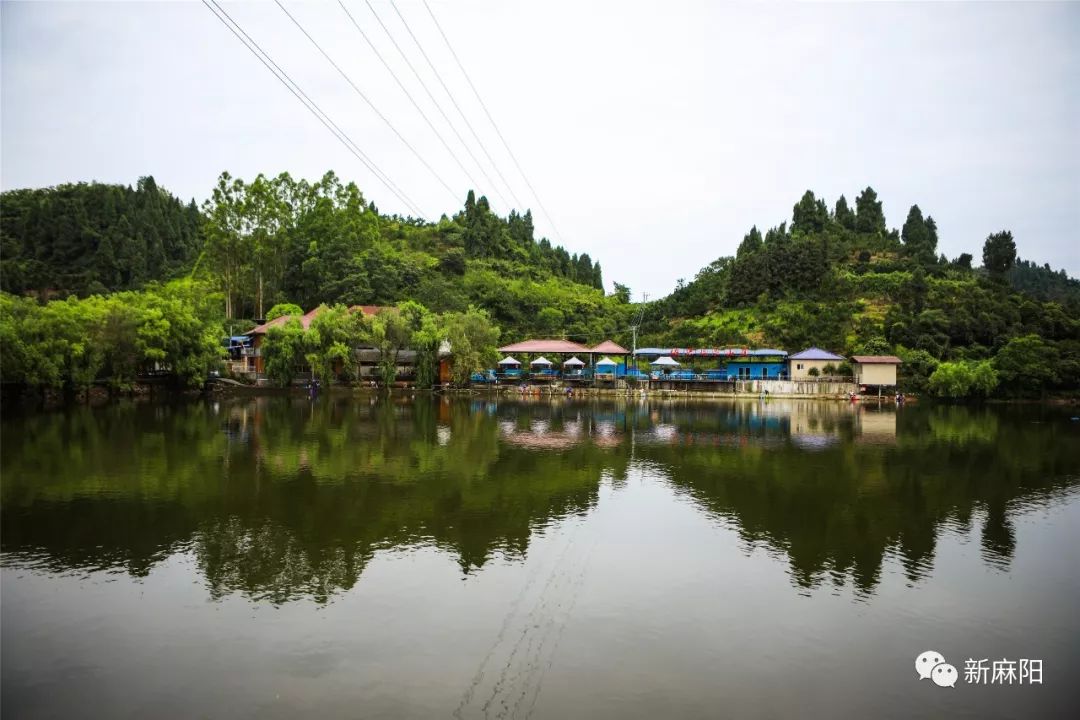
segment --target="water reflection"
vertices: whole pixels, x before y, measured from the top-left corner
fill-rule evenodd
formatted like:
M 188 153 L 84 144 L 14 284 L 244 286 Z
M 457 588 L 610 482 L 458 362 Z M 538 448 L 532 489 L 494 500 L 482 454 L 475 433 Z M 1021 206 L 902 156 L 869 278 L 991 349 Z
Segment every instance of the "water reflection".
M 1010 514 L 1033 503 L 1048 502 L 1077 480 L 1080 436 L 1063 415 L 1051 412 L 1044 423 L 1031 422 L 1041 411 L 1017 408 L 998 409 L 950 407 L 883 409 L 871 406 L 792 402 L 769 408 L 743 408 L 740 412 L 697 409 L 688 413 L 669 442 L 637 445 L 637 457 L 663 465 L 674 486 L 689 494 L 699 505 L 730 524 L 750 549 L 763 545 L 788 557 L 794 582 L 801 588 L 851 581 L 860 592 L 870 593 L 879 581 L 884 560 L 891 554 L 900 558 L 909 582 L 919 582 L 932 566 L 937 538 L 945 528 L 968 529 L 979 516 L 984 559 L 994 567 L 1007 569 L 1016 546 Z
M 341 398 L 318 401 L 267 398 L 179 405 L 125 404 L 6 420 L 3 429 L 2 546 L 5 564 L 61 572 L 111 569 L 141 577 L 170 554 L 191 553 L 213 598 L 234 592 L 280 604 L 302 596 L 324 601 L 356 584 L 376 552 L 434 545 L 453 555 L 465 574 L 498 556 L 513 559 L 527 552 L 531 536 L 563 517 L 586 514 L 597 505 L 602 477 L 619 486 L 635 466 L 738 533 L 748 553 L 761 546 L 788 561 L 793 584 L 800 589 L 850 582 L 865 595 L 874 592 L 887 557 L 899 557 L 910 583 L 922 581 L 932 564 L 937 537 L 948 528 L 980 524 L 983 557 L 992 567 L 1007 568 L 1016 548 L 1012 514 L 1031 503 L 1048 502 L 1077 481 L 1080 435 L 1062 414 L 1036 409 L 903 408 L 900 412 L 868 406 L 804 401 L 706 403 L 438 400 L 379 402 Z

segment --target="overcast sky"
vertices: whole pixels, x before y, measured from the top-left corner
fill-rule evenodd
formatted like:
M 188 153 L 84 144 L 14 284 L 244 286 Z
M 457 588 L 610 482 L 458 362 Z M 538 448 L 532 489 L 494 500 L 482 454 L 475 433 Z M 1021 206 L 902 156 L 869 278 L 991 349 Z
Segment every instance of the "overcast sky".
M 868 183 L 878 191 L 890 226 L 899 227 L 913 202 L 938 221 L 942 251 L 952 258 L 965 250 L 978 257 L 987 234 L 1011 228 L 1022 256 L 1080 273 L 1080 4 L 753 4 L 476 0 L 430 4 L 553 221 L 544 216 L 483 114 L 420 0 L 397 0 L 399 8 L 522 203 L 533 208 L 538 232 L 601 261 L 608 289 L 615 280 L 656 298 L 718 256 L 732 253 L 752 223 L 764 228 L 790 219 L 791 207 L 808 187 L 833 204 L 842 192 L 851 200 Z M 146 173 L 183 198 L 205 199 L 221 170 L 249 179 L 259 172 L 317 178 L 329 169 L 358 183 L 385 213 L 406 208 L 299 103 L 201 3 L 2 3 L 1 182 L 4 189 L 89 180 L 132 184 Z M 445 189 L 273 3 L 225 3 L 224 8 L 430 218 L 458 210 L 471 183 L 374 55 L 338 4 L 285 1 L 286 7 L 454 191 Z M 346 0 L 346 5 L 502 215 L 508 207 L 473 164 L 396 51 L 364 0 Z M 500 182 L 428 68 L 388 0 L 371 3 L 494 180 Z

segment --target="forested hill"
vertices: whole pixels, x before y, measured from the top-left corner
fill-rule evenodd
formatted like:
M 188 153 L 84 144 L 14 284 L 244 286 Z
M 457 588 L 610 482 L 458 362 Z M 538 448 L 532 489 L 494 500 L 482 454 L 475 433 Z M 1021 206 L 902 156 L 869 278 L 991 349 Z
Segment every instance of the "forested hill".
M 601 266 L 586 253 L 574 254 L 535 235 L 531 211 L 495 216 L 485 198 L 469 193 L 462 210 L 434 222 L 381 214 L 353 183 L 344 183 L 331 172 L 313 183 L 284 174 L 245 181 L 223 173 L 204 206 L 185 205 L 144 177 L 134 189 L 118 185 L 82 184 L 4 193 L 0 207 L 0 228 L 3 240 L 2 290 L 44 297 L 82 296 L 137 287 L 151 281 L 192 273 L 222 290 L 226 318 L 233 329 L 262 316 L 276 303 L 293 303 L 305 308 L 334 303 L 384 305 L 415 299 L 434 311 L 459 311 L 473 305 L 486 309 L 509 337 L 537 333 L 579 336 L 581 340 L 625 331 L 630 310 L 625 292 L 611 298 L 604 295 Z
M 189 271 L 201 247 L 202 215 L 192 200 L 188 205 L 157 186 L 152 176 L 139 179 L 136 187 L 90 183 L 69 184 L 51 188 L 8 191 L 0 197 L 0 289 L 17 294 L 31 293 L 44 298 L 97 293 L 137 288 L 149 281 L 165 279 Z
M 284 174 L 270 179 L 261 175 L 248 182 L 223 174 L 204 208 L 206 244 L 199 271 L 220 280 L 227 318 L 261 317 L 272 305 L 287 301 L 307 308 L 326 303 L 386 305 L 412 299 L 437 312 L 465 310 L 470 304 L 485 308 L 506 332 L 516 335 L 534 332 L 598 334 L 614 314 L 606 311 L 614 302 L 603 295 L 601 267 L 586 254 L 573 255 L 543 238 L 536 240 L 531 212 L 512 212 L 505 219 L 494 214 L 485 198 L 469 193 L 462 210 L 436 222 L 382 215 L 353 183 L 344 184 L 331 172 L 314 184 Z
M 881 201 L 870 187 L 859 194 L 852 208 L 842 195 L 832 207 L 809 191 L 794 205 L 792 218 L 762 233 L 756 226 L 745 235 L 734 257 L 721 257 L 702 269 L 690 283 L 681 283 L 672 294 L 648 307 L 645 337 L 658 344 L 723 346 L 752 345 L 798 350 L 814 345 L 849 354 L 895 353 L 905 360 L 903 375 L 908 389 L 925 390 L 932 372 L 942 365 L 968 373 L 968 385 L 939 389 L 939 394 L 976 395 L 972 372 L 993 369 L 1000 377 L 999 392 L 1023 394 L 1050 389 L 1075 389 L 1080 383 L 1080 283 L 1048 268 L 1017 261 L 1017 244 L 1009 231 L 991 233 L 982 247 L 949 260 L 938 252 L 938 228 L 933 218 L 912 205 L 902 229 L 887 229 Z M 982 267 L 973 266 L 974 254 L 981 252 Z

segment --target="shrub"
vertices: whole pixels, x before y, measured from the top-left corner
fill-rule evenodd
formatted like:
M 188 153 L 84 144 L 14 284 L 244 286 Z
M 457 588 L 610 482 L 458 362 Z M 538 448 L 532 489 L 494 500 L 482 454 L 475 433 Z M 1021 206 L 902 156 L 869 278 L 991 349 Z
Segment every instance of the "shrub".
M 986 397 L 998 386 L 998 374 L 989 361 L 972 362 L 968 361 L 942 362 L 930 376 L 928 385 L 931 392 L 940 397 L 955 398 Z

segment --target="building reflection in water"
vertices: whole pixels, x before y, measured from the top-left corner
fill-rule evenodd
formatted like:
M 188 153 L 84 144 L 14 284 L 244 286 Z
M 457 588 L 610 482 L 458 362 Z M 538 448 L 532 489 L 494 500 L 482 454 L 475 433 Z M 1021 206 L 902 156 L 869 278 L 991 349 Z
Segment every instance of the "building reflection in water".
M 887 557 L 898 557 L 910 582 L 921 582 L 932 566 L 937 538 L 944 528 L 980 526 L 982 556 L 994 568 L 1007 568 L 1017 545 L 1012 516 L 1031 504 L 1048 503 L 1078 482 L 1078 439 L 1052 417 L 1036 424 L 1029 415 L 1049 410 L 936 407 L 879 408 L 875 405 L 812 401 L 610 402 L 583 400 L 324 399 L 262 398 L 164 406 L 135 402 L 4 420 L 2 538 L 5 563 L 54 571 L 109 569 L 141 576 L 171 554 L 192 554 L 213 598 L 236 592 L 277 603 L 303 597 L 324 601 L 359 582 L 368 563 L 380 550 L 436 547 L 453 556 L 466 575 L 497 557 L 512 561 L 527 554 L 531 536 L 570 516 L 586 517 L 598 507 L 604 477 L 621 491 L 632 468 L 674 490 L 673 501 L 688 502 L 736 532 L 748 551 L 763 546 L 787 561 L 796 588 L 847 581 L 872 594 Z

